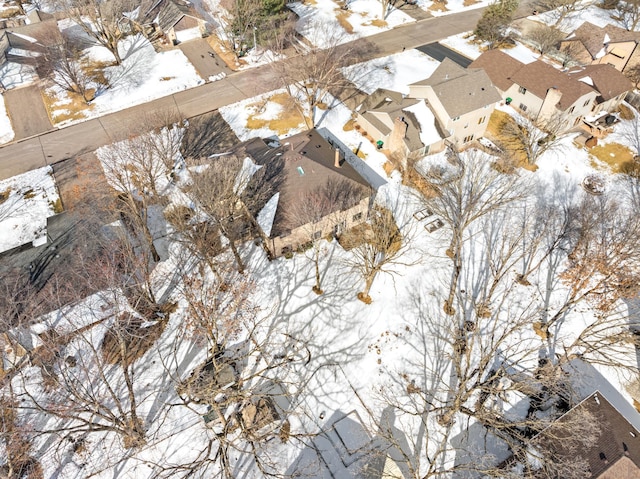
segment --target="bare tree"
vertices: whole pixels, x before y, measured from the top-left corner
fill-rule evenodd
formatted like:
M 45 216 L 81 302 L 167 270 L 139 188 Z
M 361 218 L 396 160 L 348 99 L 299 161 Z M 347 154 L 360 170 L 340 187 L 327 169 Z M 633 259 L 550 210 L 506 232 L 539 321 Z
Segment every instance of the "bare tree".
M 630 147 L 633 152 L 636 156 L 640 155 L 640 116 L 637 111 L 634 111 L 634 117 L 630 120 L 621 123 L 618 127 L 620 135 L 624 138 L 626 146 Z M 637 70 L 640 74 L 640 69 Z
M 524 197 L 521 181 L 516 174 L 507 175 L 499 172 L 491 166 L 490 157 L 476 150 L 465 154 L 460 153 L 451 145 L 446 155 L 455 168 L 446 167 L 444 171 L 440 170 L 436 177 L 432 174 L 431 182 L 436 194 L 434 198 L 426 201 L 427 206 L 439 215 L 452 232 L 452 239 L 446 254 L 453 260 L 453 269 L 447 297 L 444 307 L 446 314 L 454 314 L 453 302 L 459 289 L 459 280 L 464 264 L 462 253 L 464 244 L 467 239 L 467 231 L 471 224 L 486 215 L 493 213 L 511 203 Z
M 49 42 L 43 54 L 38 57 L 37 69 L 40 77 L 48 79 L 63 90 L 80 95 L 85 102 L 89 103 L 104 90 L 108 87 L 103 78 L 90 71 L 84 61 L 84 53 L 77 42 L 62 35 L 57 35 L 57 40 Z
M 381 5 L 381 14 L 380 18 L 384 20 L 390 12 L 391 12 L 395 5 L 397 0 L 378 0 L 378 1 Z
M 83 30 L 85 34 L 109 50 L 118 65 L 122 63 L 122 57 L 118 49 L 119 42 L 130 33 L 130 23 L 126 15 L 135 10 L 137 3 L 131 0 L 56 0 L 58 7 Z
M 561 31 L 553 27 L 545 25 L 541 25 L 530 30 L 526 35 L 526 39 L 532 43 L 539 52 L 543 55 L 555 50 L 558 44 L 565 36 Z
M 580 0 L 538 0 L 537 5 L 541 11 L 549 11 L 551 18 L 555 20 L 553 27 L 560 27 L 566 19 L 590 7 L 591 3 L 589 2 L 584 2 Z
M 498 141 L 503 149 L 508 152 L 518 160 L 525 160 L 528 165 L 534 165 L 540 156 L 547 152 L 559 150 L 562 146 L 560 141 L 566 128 L 565 119 L 562 115 L 555 114 L 547 118 L 539 117 L 535 119 L 526 115 L 510 116 L 504 118 L 499 127 L 500 137 Z
M 361 232 L 361 237 L 357 238 L 358 244 L 351 250 L 352 256 L 345 261 L 350 268 L 360 273 L 365 282 L 364 289 L 358 293 L 358 298 L 367 304 L 372 301 L 369 293 L 375 279 L 379 273 L 385 273 L 394 274 L 394 268 L 398 266 L 412 264 L 403 257 L 410 247 L 411 232 L 408 227 L 401 231 L 397 224 L 391 211 L 379 206 L 370 209 L 369 228 Z
M 326 225 L 334 225 L 340 222 L 341 212 L 349 209 L 358 204 L 365 195 L 364 188 L 348 180 L 329 180 L 324 184 L 311 191 L 301 193 L 299 199 L 293 203 L 286 213 L 286 222 L 291 230 L 301 228 L 309 240 L 310 248 L 305 250 L 305 254 L 313 262 L 315 274 L 315 283 L 312 291 L 322 295 L 320 263 L 322 248 L 322 239 L 321 234 Z
M 616 5 L 615 12 L 615 16 L 611 16 L 619 21 L 623 27 L 630 31 L 634 31 L 640 21 L 640 2 L 637 0 L 621 0 Z
M 372 47 L 367 43 L 341 45 L 338 37 L 329 38 L 329 45 L 325 48 L 314 48 L 306 54 L 293 56 L 281 61 L 273 63 L 276 73 L 286 87 L 296 106 L 305 119 L 306 126 L 310 129 L 317 124 L 316 109 L 329 99 L 330 95 L 340 98 L 343 93 L 353 86 L 351 82 L 345 78 L 341 70 L 345 67 L 358 63 L 364 59 L 364 55 Z

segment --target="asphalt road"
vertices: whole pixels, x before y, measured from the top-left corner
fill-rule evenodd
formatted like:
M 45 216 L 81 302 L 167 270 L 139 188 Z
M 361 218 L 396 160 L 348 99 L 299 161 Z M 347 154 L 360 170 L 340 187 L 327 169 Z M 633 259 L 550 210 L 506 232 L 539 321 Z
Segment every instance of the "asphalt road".
M 440 62 L 447 58 L 449 58 L 462 67 L 465 68 L 472 62 L 472 60 L 461 54 L 437 42 L 421 46 L 416 49 L 420 51 Z
M 0 148 L 0 180 L 8 177 L 85 153 L 111 142 L 128 137 L 133 132 L 140 131 L 141 126 L 152 127 L 153 119 L 166 118 L 167 112 L 178 112 L 184 119 L 197 116 L 274 89 L 281 85 L 273 69 L 268 64 L 260 67 L 231 74 L 224 79 L 187 90 L 131 108 L 56 130 L 43 133 L 36 137 L 10 144 Z M 450 15 L 432 18 L 398 27 L 358 41 L 368 41 L 377 47 L 371 57 L 385 56 L 399 51 L 403 48 L 415 48 L 472 29 L 482 14 L 482 9 L 474 9 Z

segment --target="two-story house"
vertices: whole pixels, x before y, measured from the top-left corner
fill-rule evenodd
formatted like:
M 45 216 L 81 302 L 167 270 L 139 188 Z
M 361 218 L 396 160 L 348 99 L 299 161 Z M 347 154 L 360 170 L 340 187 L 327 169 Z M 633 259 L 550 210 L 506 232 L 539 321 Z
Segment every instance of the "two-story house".
M 630 81 L 620 72 L 610 65 L 605 64 L 593 65 L 562 70 L 541 60 L 525 64 L 498 50 L 491 50 L 484 53 L 470 64 L 470 68 L 483 68 L 500 91 L 503 99 L 524 114 L 535 119 L 542 119 L 560 115 L 565 129 L 569 129 L 580 124 L 585 118 L 612 111 L 621 103 L 628 91 L 632 89 Z
M 481 68 L 471 68 L 465 69 L 446 57 L 429 78 L 409 85 L 410 90 L 409 97 L 424 100 L 426 104 L 433 112 L 441 127 L 447 134 L 449 141 L 461 146 L 483 136 L 486 130 L 489 118 L 494 110 L 496 105 L 501 99 L 499 92 L 494 86 L 490 77 Z
M 619 71 L 624 73 L 640 62 L 640 32 L 631 31 L 609 24 L 603 27 L 592 24 L 585 21 L 581 26 L 576 29 L 560 43 L 560 50 L 568 53 L 579 62 L 587 65 L 592 64 L 610 64 Z

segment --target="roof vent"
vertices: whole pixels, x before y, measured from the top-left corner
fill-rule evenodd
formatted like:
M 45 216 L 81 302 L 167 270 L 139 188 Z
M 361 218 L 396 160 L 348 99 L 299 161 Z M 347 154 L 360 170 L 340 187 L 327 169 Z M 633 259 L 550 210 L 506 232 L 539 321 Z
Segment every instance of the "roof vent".
M 635 433 L 632 431 L 629 432 L 629 433 L 631 437 L 635 437 L 633 438 L 637 437 Z
M 609 462 L 604 452 L 600 452 L 599 455 L 600 460 L 604 462 L 606 465 Z

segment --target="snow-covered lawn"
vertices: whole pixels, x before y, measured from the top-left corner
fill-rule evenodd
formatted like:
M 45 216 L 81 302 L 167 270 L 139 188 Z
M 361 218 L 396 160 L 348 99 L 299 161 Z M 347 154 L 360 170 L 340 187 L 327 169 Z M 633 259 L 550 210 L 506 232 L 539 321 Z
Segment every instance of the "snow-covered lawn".
M 14 137 L 14 133 L 11 122 L 7 112 L 4 100 L 4 96 L 0 96 L 0 144 L 5 143 L 11 141 Z
M 428 78 L 438 66 L 440 62 L 417 50 L 408 50 L 403 52 L 357 64 L 343 69 L 343 74 L 361 90 L 369 94 L 380 88 L 387 89 L 405 94 L 409 93 L 408 85 L 415 82 Z
M 331 0 L 316 0 L 312 2 L 300 3 L 296 2 L 288 5 L 299 17 L 296 27 L 297 31 L 315 46 L 322 47 L 348 42 L 357 38 L 374 34 L 401 24 L 415 21 L 415 20 L 400 10 L 393 9 L 385 18 L 381 20 L 381 4 L 375 0 L 355 0 L 349 3 L 349 10 L 344 10 L 336 3 Z
M 52 103 L 52 118 L 60 126 L 91 118 L 140 104 L 204 83 L 193 66 L 179 49 L 156 53 L 150 42 L 138 35 L 125 39 L 119 46 L 123 61 L 121 65 L 105 67 L 103 72 L 111 87 L 99 94 L 86 108 L 81 106 L 81 111 L 77 111 L 79 102 L 72 102 L 67 93 L 58 87 L 52 87 L 47 90 L 47 94 L 55 99 Z M 114 59 L 106 47 L 94 46 L 86 50 L 86 58 L 96 62 L 110 62 Z
M 437 2 L 430 0 L 418 0 L 418 5 L 427 10 L 430 11 L 433 16 L 439 16 L 446 15 L 462 11 L 484 7 L 491 3 L 491 0 L 446 0 L 443 2 Z M 443 4 L 446 8 L 442 8 Z
M 52 173 L 51 167 L 43 167 L 8 179 L 0 182 L 0 253 L 33 241 L 34 245 L 46 240 L 46 232 L 47 218 L 54 215 L 59 199 L 57 188 Z
M 598 7 L 596 3 L 582 10 L 570 14 L 561 22 L 560 27 L 563 31 L 568 33 L 578 28 L 583 22 L 587 21 L 598 26 L 603 27 L 608 24 L 612 24 L 620 27 L 624 27 L 610 15 L 615 14 L 615 10 L 606 10 Z M 554 25 L 558 17 L 554 11 L 548 11 L 529 18 L 536 21 L 550 25 Z
M 480 56 L 484 50 L 483 45 L 475 42 L 471 31 L 451 36 L 444 39 L 438 42 L 460 53 L 473 60 Z M 536 60 L 540 55 L 521 43 L 516 41 L 516 45 L 510 48 L 504 48 L 502 51 L 523 63 L 527 64 Z

